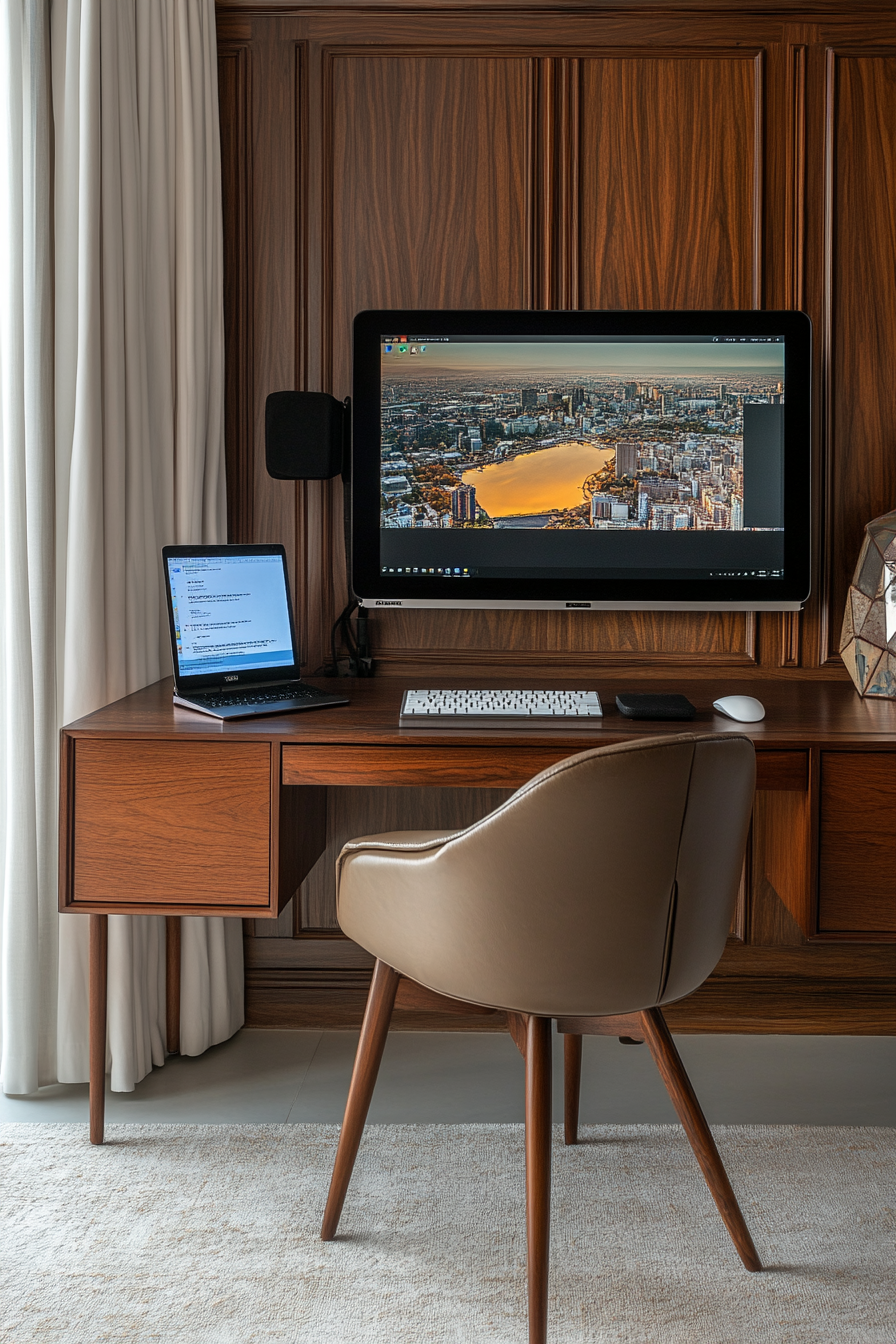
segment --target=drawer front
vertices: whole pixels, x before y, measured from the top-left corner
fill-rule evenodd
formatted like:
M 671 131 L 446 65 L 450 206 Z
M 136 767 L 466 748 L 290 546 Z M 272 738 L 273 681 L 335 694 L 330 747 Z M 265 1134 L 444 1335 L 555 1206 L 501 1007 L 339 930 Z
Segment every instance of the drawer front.
M 477 787 L 514 788 L 525 783 L 541 770 L 576 753 L 566 747 L 519 747 L 485 748 L 461 746 L 311 746 L 284 745 L 282 753 L 282 783 L 290 785 L 307 784 L 373 786 Z
M 821 785 L 818 928 L 820 933 L 896 933 L 896 753 L 823 752 L 821 759 Z
M 518 787 L 549 766 L 576 753 L 575 749 L 532 746 L 493 747 L 412 745 L 397 747 L 335 745 L 331 746 L 285 744 L 282 750 L 282 783 L 289 785 L 338 785 L 472 787 Z M 807 751 L 757 751 L 756 764 L 756 789 L 805 792 L 808 787 L 808 755 Z M 589 742 L 581 751 L 595 745 Z
M 265 906 L 270 905 L 271 808 L 271 749 L 268 743 L 225 743 L 80 739 L 75 742 L 71 909 L 85 904 L 192 906 Z

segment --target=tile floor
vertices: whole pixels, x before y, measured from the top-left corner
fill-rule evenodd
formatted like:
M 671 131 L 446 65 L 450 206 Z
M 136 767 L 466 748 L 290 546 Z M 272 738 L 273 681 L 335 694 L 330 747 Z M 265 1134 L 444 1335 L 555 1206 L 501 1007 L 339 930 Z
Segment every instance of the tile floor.
M 678 1046 L 710 1123 L 846 1125 L 896 1126 L 896 1037 L 678 1036 Z M 129 1093 L 107 1093 L 106 1119 L 110 1123 L 340 1123 L 358 1034 L 352 1032 L 245 1030 L 198 1058 L 171 1057 Z M 523 1064 L 509 1036 L 498 1033 L 395 1033 L 389 1037 L 369 1118 L 378 1123 L 520 1122 L 523 1117 Z M 676 1119 L 646 1046 L 623 1046 L 614 1038 L 585 1038 L 581 1111 L 582 1123 L 664 1123 Z M 27 1097 L 0 1096 L 0 1122 L 63 1122 L 87 1119 L 87 1085 L 53 1085 Z M 562 1047 L 555 1036 L 554 1116 L 562 1119 Z

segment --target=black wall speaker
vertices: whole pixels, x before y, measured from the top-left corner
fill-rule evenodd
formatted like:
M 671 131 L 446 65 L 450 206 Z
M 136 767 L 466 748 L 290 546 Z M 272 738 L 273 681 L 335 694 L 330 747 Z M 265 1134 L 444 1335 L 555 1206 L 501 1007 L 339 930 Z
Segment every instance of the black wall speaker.
M 267 471 L 275 479 L 328 479 L 340 474 L 347 462 L 348 405 L 325 393 L 314 392 L 282 391 L 270 394 L 266 399 L 265 416 L 265 446 Z

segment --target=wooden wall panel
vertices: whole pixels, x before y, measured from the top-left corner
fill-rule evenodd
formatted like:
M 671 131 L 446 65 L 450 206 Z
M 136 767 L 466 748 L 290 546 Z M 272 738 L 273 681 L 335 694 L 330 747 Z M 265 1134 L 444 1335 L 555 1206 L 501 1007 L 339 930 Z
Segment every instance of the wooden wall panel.
M 331 238 L 334 392 L 340 396 L 350 392 L 349 336 L 353 314 L 366 307 L 527 307 L 530 295 L 530 258 L 532 63 L 522 58 L 443 56 L 333 54 L 330 58 L 331 103 Z
M 219 43 L 218 55 L 218 81 L 221 116 L 221 148 L 224 262 L 225 391 L 225 457 L 226 461 L 228 541 L 245 542 L 252 540 L 254 509 L 254 455 L 252 451 L 253 363 L 251 340 L 251 286 L 249 260 L 251 256 L 251 174 L 249 136 L 250 98 L 250 57 L 248 44 Z
M 326 48 L 322 55 L 323 250 L 325 261 L 321 289 L 322 378 L 338 397 L 351 393 L 351 319 L 364 307 L 525 307 L 529 304 L 531 255 L 533 71 L 531 60 L 483 55 L 422 56 L 388 49 L 378 53 Z M 317 495 L 329 522 L 329 554 L 337 556 L 333 612 L 342 606 L 347 589 L 342 542 L 341 485 L 303 486 L 300 500 Z M 329 657 L 322 629 L 308 647 Z M 305 518 L 305 535 L 314 523 Z
M 487 675 L 489 669 L 504 671 L 518 667 L 554 675 L 577 675 L 598 665 L 653 666 L 694 670 L 695 662 L 704 667 L 749 667 L 753 664 L 754 618 L 742 613 L 705 614 L 701 613 L 549 612 L 379 611 L 372 613 L 369 625 L 381 675 L 415 675 L 424 668 L 444 667 L 455 674 Z
M 846 592 L 867 521 L 893 508 L 896 497 L 896 398 L 893 391 L 893 371 L 896 366 L 896 45 L 888 50 L 828 52 L 826 103 L 827 125 L 826 297 L 828 473 L 828 652 L 836 657 Z
M 333 378 L 336 389 L 348 388 L 348 333 L 353 312 L 370 305 L 526 306 L 538 291 L 537 273 L 554 274 L 539 295 L 557 305 L 567 272 L 583 277 L 577 306 L 681 306 L 681 295 L 700 284 L 698 306 L 748 306 L 758 286 L 759 170 L 757 157 L 760 68 L 757 58 L 739 52 L 736 59 L 612 58 L 558 62 L 560 73 L 514 57 L 331 56 Z M 754 664 L 754 622 L 745 616 L 592 613 L 571 621 L 562 614 L 376 613 L 375 648 L 381 673 L 402 674 L 421 664 L 477 669 L 519 663 L 558 672 L 592 666 L 600 656 L 673 664 L 696 655 L 716 663 Z M 559 147 L 582 143 L 582 180 L 552 161 Z M 649 258 L 649 276 L 638 290 L 635 258 Z M 598 293 L 611 275 L 615 290 Z M 669 129 L 684 118 L 678 140 Z M 574 224 L 582 220 L 581 246 Z
M 661 50 L 632 57 L 611 56 L 583 61 L 581 145 L 581 202 L 580 306 L 587 308 L 748 308 L 758 306 L 760 292 L 761 62 L 748 51 L 715 56 L 666 55 Z

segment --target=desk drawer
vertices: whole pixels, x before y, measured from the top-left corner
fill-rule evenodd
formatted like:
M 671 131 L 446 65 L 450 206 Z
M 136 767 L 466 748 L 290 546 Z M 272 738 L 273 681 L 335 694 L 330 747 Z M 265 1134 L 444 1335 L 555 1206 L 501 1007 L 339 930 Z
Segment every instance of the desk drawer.
M 575 753 L 567 748 L 512 746 L 498 748 L 469 746 L 301 746 L 286 744 L 282 750 L 282 782 L 286 785 L 308 785 L 404 786 L 513 788 L 520 786 L 541 770 Z
M 270 905 L 271 830 L 271 749 L 269 743 L 183 742 L 78 738 L 74 744 L 74 800 L 70 840 L 72 868 L 68 908 L 165 906 L 170 907 L 266 907 Z
M 516 788 L 527 782 L 534 774 L 577 752 L 564 747 L 514 746 L 499 747 L 410 745 L 397 747 L 338 745 L 333 746 L 285 744 L 282 749 L 282 784 L 287 785 L 338 785 Z M 808 752 L 796 751 L 758 751 L 756 789 L 805 792 L 808 787 Z

